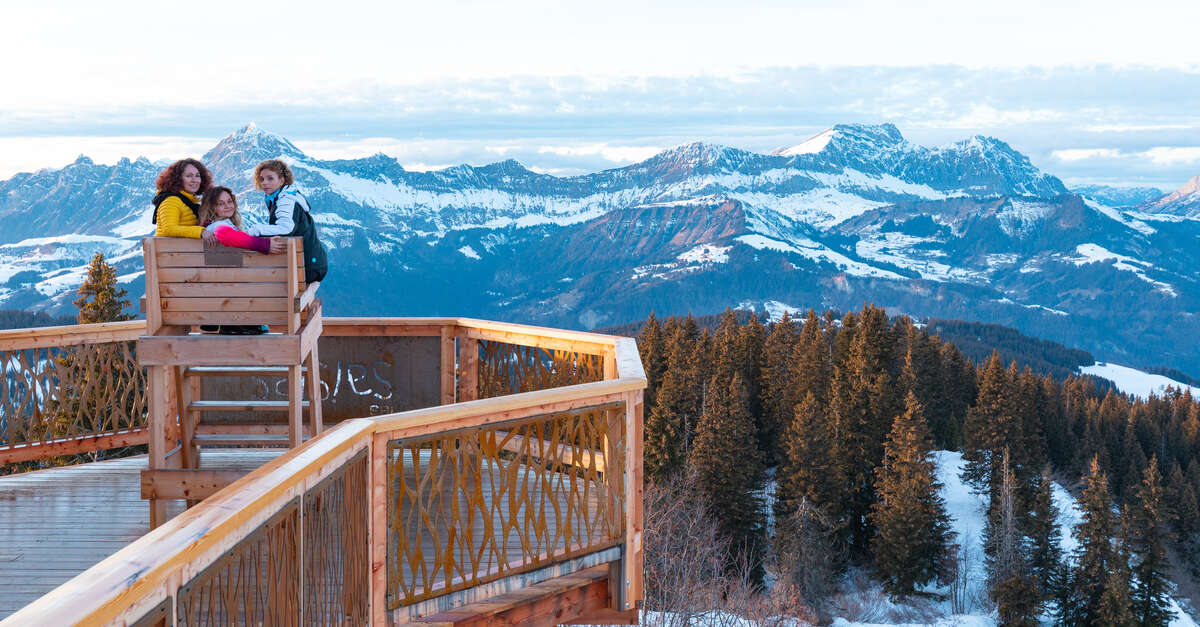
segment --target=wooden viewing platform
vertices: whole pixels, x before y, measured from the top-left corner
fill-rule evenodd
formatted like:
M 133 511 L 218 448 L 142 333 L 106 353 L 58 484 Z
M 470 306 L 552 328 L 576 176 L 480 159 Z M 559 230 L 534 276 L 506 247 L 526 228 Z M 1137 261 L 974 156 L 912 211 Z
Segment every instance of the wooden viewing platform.
M 133 345 L 148 329 L 142 321 L 0 332 L 0 464 L 45 463 L 60 457 L 146 443 L 160 461 L 148 475 L 146 455 L 0 477 L 0 625 L 439 624 L 633 623 L 641 604 L 641 400 L 645 377 L 633 339 L 459 318 L 323 318 L 311 349 L 321 357 L 308 368 L 231 373 L 212 362 L 173 366 L 152 377 L 138 362 Z M 312 392 L 325 426 L 314 420 L 295 449 L 224 448 L 239 437 L 296 444 L 296 401 L 299 381 Z M 199 467 L 185 472 L 182 437 L 191 428 Z M 145 496 L 158 496 L 164 522 L 152 531 Z M 184 380 L 191 395 L 214 404 L 189 417 Z M 165 412 L 160 429 L 151 429 L 149 407 L 158 402 Z M 164 478 L 182 478 L 168 490 Z M 206 269 L 204 282 L 221 276 Z

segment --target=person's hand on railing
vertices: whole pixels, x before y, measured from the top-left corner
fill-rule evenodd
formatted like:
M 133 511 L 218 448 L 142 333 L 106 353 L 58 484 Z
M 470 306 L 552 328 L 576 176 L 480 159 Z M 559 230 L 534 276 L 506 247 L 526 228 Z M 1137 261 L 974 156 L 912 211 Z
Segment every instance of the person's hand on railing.
M 206 245 L 213 246 L 218 244 L 218 240 L 214 232 L 209 228 L 205 228 L 202 232 L 202 238 Z
M 271 237 L 270 254 L 278 254 L 286 252 L 287 248 L 286 241 L 280 237 Z

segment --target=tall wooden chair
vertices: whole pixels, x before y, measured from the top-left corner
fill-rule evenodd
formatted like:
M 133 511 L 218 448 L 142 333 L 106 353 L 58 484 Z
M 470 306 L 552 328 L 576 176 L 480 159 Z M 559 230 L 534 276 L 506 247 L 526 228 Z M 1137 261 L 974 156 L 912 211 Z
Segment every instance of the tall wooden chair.
M 320 300 L 315 298 L 320 282 L 305 285 L 302 240 L 288 237 L 286 253 L 270 255 L 219 246 L 210 248 L 198 239 L 152 237 L 144 239 L 146 334 L 137 341 L 137 359 L 148 371 L 148 415 L 150 432 L 149 469 L 142 474 L 142 497 L 150 501 L 152 529 L 166 520 L 166 499 L 186 499 L 191 505 L 236 479 L 242 472 L 199 469 L 199 445 L 262 445 L 283 444 L 293 448 L 303 441 L 302 409 L 308 407 L 312 435 L 322 431 L 318 351 L 317 346 L 322 329 Z M 287 401 L 204 399 L 200 377 L 287 376 Z M 205 412 L 248 412 L 287 412 L 285 432 L 272 425 L 206 425 L 203 434 L 196 433 Z M 262 335 L 223 335 L 195 333 L 192 327 L 202 325 L 269 325 L 273 332 Z M 308 400 L 301 399 L 304 386 L 308 388 Z

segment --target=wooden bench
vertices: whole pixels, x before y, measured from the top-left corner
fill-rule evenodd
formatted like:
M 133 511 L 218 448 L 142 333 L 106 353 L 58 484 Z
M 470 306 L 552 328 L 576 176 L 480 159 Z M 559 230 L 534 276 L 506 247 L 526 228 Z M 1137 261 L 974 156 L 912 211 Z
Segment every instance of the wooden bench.
M 183 498 L 192 501 L 221 487 L 212 473 L 196 471 L 194 481 L 177 469 L 199 469 L 199 443 L 204 440 L 242 445 L 301 444 L 304 436 L 302 413 L 308 407 L 312 436 L 322 431 L 318 350 L 317 345 L 322 329 L 320 300 L 315 297 L 320 283 L 305 284 L 302 239 L 289 237 L 285 254 L 265 254 L 220 246 L 209 247 L 199 239 L 152 237 L 143 239 L 146 295 L 142 302 L 147 321 L 147 333 L 136 342 L 138 363 L 147 367 L 149 420 L 151 433 L 149 469 L 142 475 L 143 497 L 151 500 L 151 526 L 165 521 L 165 498 Z M 201 376 L 261 376 L 265 372 L 287 377 L 287 401 L 203 399 Z M 247 430 L 247 425 L 205 425 L 199 429 L 202 413 L 210 411 L 287 411 L 286 433 L 270 424 Z M 273 332 L 261 335 L 225 335 L 197 333 L 195 327 L 206 325 L 268 325 Z M 302 400 L 302 388 L 308 387 L 308 402 Z

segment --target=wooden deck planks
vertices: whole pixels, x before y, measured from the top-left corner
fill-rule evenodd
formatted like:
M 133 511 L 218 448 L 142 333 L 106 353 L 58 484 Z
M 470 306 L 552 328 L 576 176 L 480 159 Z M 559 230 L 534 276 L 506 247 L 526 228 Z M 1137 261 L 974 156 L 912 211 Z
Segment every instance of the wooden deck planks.
M 148 506 L 140 497 L 140 471 L 146 468 L 146 455 L 0 477 L 0 620 L 122 548 L 149 530 Z M 253 450 L 205 449 L 203 467 L 253 469 L 281 454 L 281 449 Z M 183 510 L 183 502 L 170 502 L 167 514 L 173 516 Z

